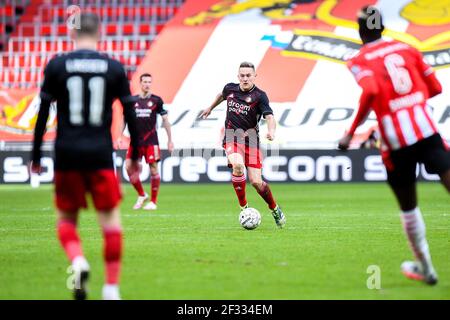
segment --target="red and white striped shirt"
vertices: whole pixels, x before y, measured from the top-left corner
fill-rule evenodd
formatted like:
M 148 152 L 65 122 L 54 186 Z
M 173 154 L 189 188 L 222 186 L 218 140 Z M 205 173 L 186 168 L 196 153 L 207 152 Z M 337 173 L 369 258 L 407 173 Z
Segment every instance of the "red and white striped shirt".
M 382 139 L 382 151 L 396 150 L 413 144 L 438 132 L 436 127 L 427 109 L 426 104 L 427 99 L 441 92 L 442 88 L 435 76 L 433 69 L 424 62 L 420 52 L 406 44 L 395 41 L 386 41 L 380 40 L 364 45 L 356 56 L 348 62 L 348 66 L 363 91 L 358 112 L 350 130 L 349 134 L 353 135 L 357 127 L 367 116 L 372 109 L 376 114 Z

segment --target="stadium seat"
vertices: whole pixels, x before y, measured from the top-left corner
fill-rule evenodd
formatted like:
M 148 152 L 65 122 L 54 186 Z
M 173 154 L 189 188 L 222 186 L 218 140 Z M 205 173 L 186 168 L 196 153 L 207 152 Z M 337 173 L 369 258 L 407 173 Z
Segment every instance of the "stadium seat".
M 44 67 L 51 57 L 58 53 L 73 49 L 73 44 L 68 36 L 68 29 L 66 23 L 68 15 L 66 8 L 73 4 L 78 5 L 98 14 L 102 18 L 103 38 L 97 48 L 123 63 L 130 79 L 157 35 L 163 29 L 164 25 L 178 10 L 184 0 L 35 0 L 4 0 L 5 5 L 0 8 L 0 26 L 0 51 L 2 44 L 4 52 L 0 52 L 0 65 L 2 69 L 0 81 L 0 86 L 9 87 L 30 88 L 37 87 L 40 83 Z

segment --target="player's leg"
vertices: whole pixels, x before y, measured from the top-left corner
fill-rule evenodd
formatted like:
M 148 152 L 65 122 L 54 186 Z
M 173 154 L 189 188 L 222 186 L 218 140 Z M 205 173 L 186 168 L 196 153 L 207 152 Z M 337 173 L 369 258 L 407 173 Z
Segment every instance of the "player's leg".
M 417 261 L 407 261 L 402 264 L 401 268 L 403 273 L 409 278 L 417 280 L 424 281 L 429 284 L 435 284 L 437 281 L 437 276 L 433 266 L 426 236 L 426 227 L 420 210 L 417 203 L 415 176 L 416 163 L 414 159 L 414 155 L 406 152 L 393 157 L 393 169 L 387 170 L 388 176 L 388 181 L 395 195 L 401 210 L 401 219 L 404 230 L 410 246 Z
M 65 252 L 70 262 L 72 262 L 78 258 L 84 257 L 79 236 L 77 231 L 78 215 L 78 211 L 68 212 L 57 209 L 56 211 L 57 217 L 57 232 L 59 241 Z
M 423 162 L 428 173 L 434 173 L 439 175 L 441 182 L 450 194 L 450 150 L 444 143 L 443 139 L 439 134 L 435 134 L 435 135 L 423 140 L 420 147 L 421 162 Z
M 420 211 L 417 205 L 415 190 L 409 190 L 405 187 L 392 186 L 399 200 L 402 211 L 403 224 L 411 246 L 418 262 L 406 262 L 402 265 L 402 269 L 405 274 L 411 278 L 424 281 L 431 285 L 437 283 L 437 276 L 432 264 L 431 258 L 425 234 L 426 232 L 425 225 Z M 444 145 L 442 138 L 438 133 L 434 135 L 419 142 L 413 150 L 417 150 L 416 154 L 419 162 L 424 163 L 427 172 L 431 173 L 435 173 L 439 175 L 442 183 L 450 193 L 450 153 Z M 411 170 L 410 179 L 413 180 L 415 165 Z M 408 198 L 408 193 L 412 195 Z
M 232 169 L 232 181 L 233 187 L 237 196 L 241 209 L 248 207 L 248 203 L 246 197 L 246 180 L 244 172 L 245 169 L 244 158 L 238 151 L 238 150 L 232 146 L 225 147 L 227 153 L 227 157 L 229 165 Z
M 105 169 L 92 172 L 89 176 L 89 184 L 93 199 L 94 205 L 98 213 L 99 223 L 102 229 L 104 244 L 104 250 L 105 274 L 106 278 L 103 290 L 103 299 L 112 300 L 120 299 L 119 288 L 119 280 L 122 251 L 122 229 L 120 219 L 120 215 L 119 206 L 121 198 L 121 193 L 118 181 L 112 169 Z
M 99 223 L 102 229 L 104 241 L 104 248 L 103 253 L 105 265 L 105 284 L 102 291 L 103 300 L 120 300 L 119 281 L 122 252 L 123 248 L 122 239 L 123 241 L 122 230 L 120 219 L 120 212 L 118 207 L 113 209 L 104 211 L 98 211 Z
M 257 168 L 248 166 L 247 169 L 249 180 L 252 185 L 267 204 L 272 213 L 275 221 L 278 227 L 281 228 L 285 225 L 286 221 L 285 215 L 275 201 L 270 188 L 268 184 L 262 179 L 262 172 L 261 168 Z
M 78 300 L 85 300 L 87 295 L 86 288 L 86 284 L 89 274 L 89 265 L 83 254 L 80 238 L 77 229 L 78 216 L 79 208 L 86 207 L 86 203 L 85 194 L 86 190 L 82 176 L 79 172 L 55 172 L 55 197 L 57 221 L 57 233 L 59 241 L 67 256 L 71 264 L 74 279 L 73 288 L 74 298 Z
M 157 208 L 157 198 L 159 191 L 160 184 L 161 180 L 158 169 L 158 164 L 157 162 L 153 162 L 149 164 L 151 177 L 151 193 L 150 202 L 143 208 L 146 210 L 156 210 Z
M 402 270 L 405 275 L 410 278 L 427 282 L 429 284 L 435 284 L 437 281 L 437 276 L 433 266 L 426 236 L 426 227 L 420 209 L 417 205 L 416 194 L 416 188 L 415 183 L 412 185 L 401 187 L 392 187 L 401 208 L 401 216 L 402 224 L 410 246 L 413 252 L 417 262 L 410 262 L 408 261 L 402 264 Z
M 450 193 L 450 170 L 447 170 L 439 175 L 442 183 L 445 187 L 448 193 Z
M 138 198 L 133 208 L 134 209 L 136 210 L 141 208 L 146 200 L 149 198 L 148 194 L 146 193 L 145 192 L 141 182 L 140 179 L 139 175 L 141 171 L 141 164 L 139 164 L 139 169 L 137 172 L 133 172 L 131 168 L 131 160 L 128 156 L 128 154 L 127 153 L 127 158 L 125 162 L 126 170 L 130 180 L 130 182 L 138 193 Z

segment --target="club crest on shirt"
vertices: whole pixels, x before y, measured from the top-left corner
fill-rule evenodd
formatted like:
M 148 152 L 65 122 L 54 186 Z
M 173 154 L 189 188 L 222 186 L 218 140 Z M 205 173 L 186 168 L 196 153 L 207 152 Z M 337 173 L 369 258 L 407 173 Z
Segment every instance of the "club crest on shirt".
M 249 96 L 245 98 L 245 100 L 247 103 L 251 103 L 252 100 L 251 96 Z
M 152 107 L 153 106 L 153 102 L 151 101 L 150 101 L 147 103 L 148 107 Z

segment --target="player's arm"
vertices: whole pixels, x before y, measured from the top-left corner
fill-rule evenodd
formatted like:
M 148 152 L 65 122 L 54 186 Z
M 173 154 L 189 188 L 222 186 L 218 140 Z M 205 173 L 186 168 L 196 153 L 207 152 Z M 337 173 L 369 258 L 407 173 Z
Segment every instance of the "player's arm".
M 169 121 L 168 116 L 169 115 L 165 114 L 163 115 L 162 116 L 162 125 L 166 131 L 168 139 L 168 151 L 171 153 L 173 151 L 174 147 L 173 140 L 172 141 L 171 125 Z
M 265 120 L 266 118 L 268 128 L 267 137 L 268 140 L 273 141 L 275 137 L 276 123 L 275 119 L 273 115 L 274 114 L 270 114 L 265 117 Z
M 125 98 L 119 98 L 123 106 L 123 113 L 125 121 L 127 125 L 128 130 L 130 134 L 130 145 L 132 146 L 133 150 L 131 157 L 132 160 L 138 160 L 138 132 L 136 122 L 136 116 L 135 111 L 133 107 L 136 100 L 130 95 L 129 97 Z
M 120 132 L 120 136 L 117 137 L 117 140 L 113 141 L 113 146 L 115 150 L 117 150 L 121 148 L 122 142 L 122 137 L 124 133 L 125 129 L 125 123 L 124 121 L 120 121 L 117 126 L 118 126 L 118 132 Z
M 271 109 L 267 95 L 264 93 L 261 97 L 261 99 L 258 105 L 259 110 L 262 115 L 267 122 L 268 131 L 266 136 L 269 141 L 273 141 L 275 137 L 276 123 L 273 113 L 273 110 Z
M 413 48 L 416 58 L 416 64 L 418 67 L 422 77 L 427 86 L 429 92 L 429 96 L 430 98 L 435 96 L 441 93 L 442 91 L 442 87 L 432 67 L 425 62 L 424 62 L 422 54 L 417 50 Z
M 122 65 L 117 66 L 121 70 L 118 70 L 119 74 L 117 93 L 117 97 L 120 101 L 123 107 L 123 111 L 124 119 L 128 127 L 128 130 L 130 134 L 130 144 L 132 147 L 132 151 L 131 158 L 135 164 L 137 170 L 138 166 L 138 133 L 136 121 L 136 116 L 134 108 L 134 105 L 137 99 L 131 95 L 129 83 L 124 69 Z
M 213 102 L 210 107 L 206 109 L 200 114 L 200 118 L 205 119 L 209 116 L 213 109 L 217 107 L 219 104 L 225 100 L 222 93 L 218 94 Z
M 378 93 L 378 87 L 373 77 L 371 76 L 364 76 L 363 78 L 359 79 L 358 83 L 362 87 L 363 91 L 359 101 L 359 106 L 358 111 L 354 120 L 350 128 L 346 134 L 340 140 L 338 144 L 338 148 L 342 150 L 348 149 L 351 140 L 358 126 L 363 122 L 364 122 L 371 110 L 371 105 L 375 97 Z
M 430 98 L 435 96 L 441 93 L 442 91 L 442 87 L 434 72 L 433 70 L 433 72 L 426 76 L 426 81 L 425 81 L 429 91 Z
M 34 173 L 41 173 L 40 159 L 41 161 L 41 148 L 48 118 L 50 109 L 51 102 L 54 100 L 52 89 L 55 85 L 52 83 L 53 73 L 53 61 L 50 61 L 46 68 L 44 72 L 44 80 L 43 84 L 41 88 L 40 97 L 41 102 L 35 127 L 34 133 L 33 146 L 31 158 L 32 162 L 31 167 L 31 171 Z
M 168 114 L 167 110 L 164 109 L 164 103 L 162 99 L 159 99 L 158 106 L 158 113 L 161 115 L 162 119 L 162 125 L 166 131 L 168 139 L 168 150 L 171 154 L 173 152 L 174 146 L 172 138 L 171 125 L 168 118 Z

